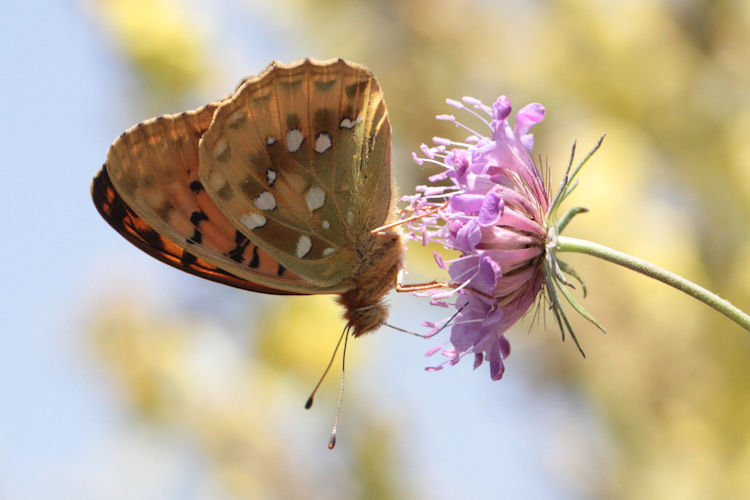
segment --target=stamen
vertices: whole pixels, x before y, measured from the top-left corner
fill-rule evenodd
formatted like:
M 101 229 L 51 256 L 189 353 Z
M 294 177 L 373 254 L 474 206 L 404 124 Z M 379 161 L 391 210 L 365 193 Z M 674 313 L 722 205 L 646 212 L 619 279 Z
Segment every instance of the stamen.
M 470 113 L 476 117 L 484 123 L 491 129 L 492 129 L 490 122 L 489 122 L 482 116 L 476 112 L 469 108 L 464 108 L 465 110 L 466 111 Z
M 438 115 L 437 114 L 436 119 L 440 121 L 448 121 L 453 123 L 457 126 L 459 126 L 470 132 L 470 133 L 474 135 L 478 136 L 482 135 L 474 130 L 460 122 L 456 120 L 455 116 L 446 114 Z M 479 117 L 481 120 L 489 126 L 489 122 L 488 124 L 482 117 Z M 469 111 L 473 113 L 477 116 L 480 116 L 475 113 L 467 109 Z
M 484 318 L 476 318 L 472 319 L 463 319 L 459 321 L 456 322 L 456 324 L 465 324 L 478 323 L 482 323 L 484 320 Z
M 433 257 L 439 268 L 443 269 L 447 269 L 447 266 L 444 261 L 442 257 L 442 255 L 437 252 L 433 252 Z
M 441 166 L 442 168 L 447 169 L 448 169 L 447 165 L 446 165 L 442 162 L 433 159 L 427 158 L 422 158 L 422 163 L 418 164 L 421 165 L 424 163 L 430 163 Z
M 431 348 L 425 353 L 425 357 L 429 357 L 433 355 L 442 349 L 442 345 L 436 345 Z
M 437 182 L 445 180 L 448 178 L 448 171 L 443 171 L 443 172 L 429 176 L 428 179 L 431 182 Z
M 469 96 L 465 96 L 461 98 L 463 102 L 473 105 L 475 109 L 480 109 L 488 114 L 488 115 L 492 116 L 492 108 L 486 105 L 478 99 Z
M 476 98 L 468 96 L 463 96 L 462 99 L 463 102 L 470 105 L 479 106 L 483 105 L 482 101 Z
M 478 275 L 479 271 L 479 266 L 477 265 L 471 268 L 467 269 L 459 275 L 453 277 L 456 282 L 464 281 L 463 283 L 458 289 L 465 287 L 472 279 Z M 465 280 L 462 279 L 468 274 L 471 273 L 471 277 Z
M 437 193 L 423 196 L 424 199 L 438 199 L 452 196 L 453 195 L 462 192 L 461 190 L 456 190 L 454 191 L 448 191 L 441 193 Z
M 471 146 L 470 144 L 463 142 L 454 141 L 446 138 L 438 137 L 433 137 L 433 141 L 437 144 L 456 147 L 469 149 Z M 446 153 L 446 157 L 454 152 L 452 151 L 450 152 Z
M 426 188 L 423 192 L 423 197 L 427 198 L 432 197 L 438 195 L 443 196 L 446 190 L 451 188 L 451 186 L 426 186 Z
M 421 152 L 422 151 L 425 156 L 430 159 L 434 159 L 434 151 L 425 144 L 424 143 L 420 145 Z
M 463 109 L 465 108 L 464 104 L 456 100 L 447 97 L 446 102 L 447 104 L 457 109 Z
M 372 230 L 370 234 L 377 234 L 382 233 L 386 230 L 404 224 L 417 220 L 428 215 L 431 215 L 438 212 L 439 210 L 448 206 L 448 202 L 445 202 L 444 204 L 436 208 L 422 214 L 417 215 L 388 224 Z

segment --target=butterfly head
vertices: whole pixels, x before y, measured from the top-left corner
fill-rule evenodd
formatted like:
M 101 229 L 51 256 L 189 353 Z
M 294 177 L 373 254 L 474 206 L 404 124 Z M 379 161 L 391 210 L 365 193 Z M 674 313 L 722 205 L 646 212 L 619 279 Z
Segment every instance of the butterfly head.
M 375 330 L 382 326 L 385 322 L 388 316 L 388 308 L 382 300 L 375 303 L 352 308 L 348 308 L 345 317 L 353 331 L 353 336 L 356 337 Z
M 358 250 L 360 255 L 359 268 L 354 271 L 352 278 L 352 288 L 340 296 L 339 301 L 346 309 L 344 316 L 353 331 L 353 336 L 356 337 L 375 330 L 384 325 L 388 316 L 388 307 L 383 298 L 387 293 L 395 287 L 400 270 L 404 267 L 405 246 L 399 231 L 390 231 L 382 235 L 373 235 L 368 231 L 363 239 L 359 241 Z

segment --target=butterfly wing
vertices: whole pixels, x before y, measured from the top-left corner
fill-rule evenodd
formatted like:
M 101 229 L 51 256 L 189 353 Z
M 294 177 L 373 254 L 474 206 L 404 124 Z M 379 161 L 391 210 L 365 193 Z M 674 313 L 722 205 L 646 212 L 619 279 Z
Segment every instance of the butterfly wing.
M 233 286 L 266 293 L 298 294 L 321 293 L 320 287 L 312 284 L 290 271 L 235 229 L 207 194 L 198 177 L 198 145 L 200 138 L 208 128 L 217 106 L 213 104 L 194 111 L 160 117 L 142 123 L 126 131 L 111 146 L 104 169 L 96 178 L 92 190 L 95 204 L 105 219 L 131 242 L 156 258 L 188 272 Z
M 283 265 L 309 282 L 328 290 L 340 292 L 356 286 L 346 280 L 363 264 L 363 243 L 372 238 L 370 231 L 384 223 L 391 212 L 390 141 L 391 130 L 380 86 L 371 72 L 361 66 L 341 60 L 320 63 L 308 60 L 287 66 L 274 62 L 263 73 L 242 83 L 235 95 L 221 103 L 200 143 L 200 178 L 210 196 L 232 225 Z
M 111 183 L 106 168 L 102 168 L 95 177 L 92 186 L 92 197 L 101 216 L 120 234 L 133 244 L 145 252 L 161 261 L 174 267 L 200 277 L 241 289 L 272 294 L 290 294 L 287 292 L 266 287 L 255 283 L 249 282 L 212 265 L 165 238 L 157 232 L 147 223 L 133 212 L 119 195 Z

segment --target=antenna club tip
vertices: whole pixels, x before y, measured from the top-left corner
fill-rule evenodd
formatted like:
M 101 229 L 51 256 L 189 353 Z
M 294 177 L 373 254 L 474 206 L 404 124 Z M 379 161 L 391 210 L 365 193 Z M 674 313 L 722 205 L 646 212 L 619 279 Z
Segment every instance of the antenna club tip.
M 313 398 L 312 396 L 306 401 L 305 405 L 305 409 L 310 409 L 313 403 Z
M 334 434 L 332 434 L 328 444 L 328 449 L 333 450 L 335 446 L 336 442 L 336 435 Z

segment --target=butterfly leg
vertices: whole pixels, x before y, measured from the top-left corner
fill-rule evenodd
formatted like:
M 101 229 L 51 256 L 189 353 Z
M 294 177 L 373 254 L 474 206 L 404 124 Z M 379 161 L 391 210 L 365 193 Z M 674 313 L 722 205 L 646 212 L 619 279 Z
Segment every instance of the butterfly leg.
M 402 293 L 407 293 L 419 291 L 429 290 L 439 288 L 452 288 L 451 284 L 440 282 L 421 283 L 413 284 L 403 284 L 397 281 L 395 288 L 396 291 Z
M 451 284 L 436 281 L 428 283 L 410 284 L 403 284 L 403 270 L 400 270 L 397 276 L 397 281 L 395 287 L 396 292 L 407 293 L 427 290 L 439 288 L 452 288 Z
M 397 276 L 397 282 L 394 289 L 398 292 L 409 293 L 435 289 L 440 288 L 451 288 L 455 289 L 460 287 L 460 284 L 454 283 L 448 283 L 435 281 L 426 283 L 404 284 L 402 280 L 403 276 L 403 271 L 401 270 Z M 467 285 L 464 289 L 491 299 L 495 298 L 492 295 Z

